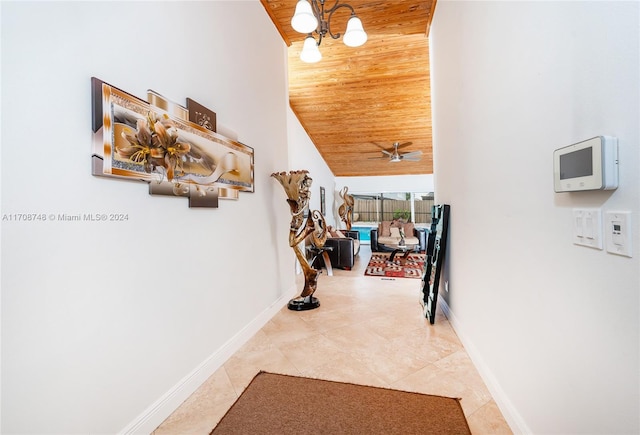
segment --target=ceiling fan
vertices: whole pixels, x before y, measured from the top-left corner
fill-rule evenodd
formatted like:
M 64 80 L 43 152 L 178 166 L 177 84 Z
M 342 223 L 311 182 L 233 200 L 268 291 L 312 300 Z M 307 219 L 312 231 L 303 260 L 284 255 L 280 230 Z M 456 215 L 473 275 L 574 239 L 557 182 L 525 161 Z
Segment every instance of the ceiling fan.
M 419 161 L 422 153 L 421 151 L 416 151 L 404 153 L 399 153 L 398 149 L 412 144 L 412 142 L 407 142 L 400 144 L 399 142 L 395 142 L 391 148 L 385 148 L 377 143 L 371 142 L 373 144 L 381 148 L 384 155 L 381 157 L 372 157 L 369 159 L 384 159 L 388 158 L 390 162 L 399 162 L 404 160 L 409 161 Z

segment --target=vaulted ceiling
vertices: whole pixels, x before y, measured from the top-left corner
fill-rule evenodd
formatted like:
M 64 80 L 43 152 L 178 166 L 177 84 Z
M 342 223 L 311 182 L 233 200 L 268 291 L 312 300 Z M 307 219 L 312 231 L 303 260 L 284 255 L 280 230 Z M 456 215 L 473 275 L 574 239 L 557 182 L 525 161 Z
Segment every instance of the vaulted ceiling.
M 298 0 L 260 0 L 288 47 L 289 100 L 291 108 L 335 176 L 363 176 L 433 174 L 428 35 L 437 0 L 378 1 L 346 0 L 339 1 L 351 5 L 362 22 L 369 39 L 364 45 L 354 48 L 345 46 L 341 39 L 334 40 L 327 35 L 319 47 L 323 57 L 317 64 L 303 63 L 299 58 L 305 36 L 296 32 L 290 24 Z M 400 153 L 422 151 L 419 162 L 407 161 L 391 162 L 381 148 L 392 148 L 394 143 L 412 143 L 401 148 Z M 332 17 L 331 28 L 334 33 L 344 33 L 349 15 L 348 8 L 340 8 Z M 336 0 L 326 0 L 325 7 L 330 8 Z

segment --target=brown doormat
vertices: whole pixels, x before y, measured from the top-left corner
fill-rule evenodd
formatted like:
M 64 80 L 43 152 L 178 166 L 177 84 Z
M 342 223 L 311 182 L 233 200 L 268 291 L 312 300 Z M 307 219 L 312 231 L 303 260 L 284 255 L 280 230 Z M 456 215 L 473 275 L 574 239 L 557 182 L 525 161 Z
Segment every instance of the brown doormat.
M 391 434 L 471 434 L 458 399 L 330 381 L 261 372 L 256 376 L 210 434 Z

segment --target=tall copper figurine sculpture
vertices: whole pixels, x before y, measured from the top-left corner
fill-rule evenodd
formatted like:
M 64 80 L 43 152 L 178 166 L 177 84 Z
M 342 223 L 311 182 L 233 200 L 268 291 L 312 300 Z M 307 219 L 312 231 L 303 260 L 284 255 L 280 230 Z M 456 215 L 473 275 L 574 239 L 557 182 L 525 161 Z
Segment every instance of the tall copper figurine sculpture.
M 309 237 L 316 248 L 322 248 L 327 238 L 326 224 L 323 215 L 317 210 L 310 211 L 305 218 L 304 211 L 308 206 L 312 181 L 305 169 L 296 171 L 273 173 L 272 177 L 276 178 L 284 188 L 292 216 L 289 237 L 289 244 L 293 249 L 303 271 L 305 278 L 304 288 L 299 296 L 289 301 L 288 308 L 297 311 L 314 309 L 320 306 L 319 300 L 312 296 L 316 290 L 319 271 L 311 267 L 299 244 Z
M 338 212 L 341 219 L 346 224 L 346 230 L 351 230 L 352 225 L 354 205 L 355 201 L 352 195 L 348 194 L 348 188 L 346 185 L 342 190 L 339 195 L 344 200 L 343 204 L 339 206 Z

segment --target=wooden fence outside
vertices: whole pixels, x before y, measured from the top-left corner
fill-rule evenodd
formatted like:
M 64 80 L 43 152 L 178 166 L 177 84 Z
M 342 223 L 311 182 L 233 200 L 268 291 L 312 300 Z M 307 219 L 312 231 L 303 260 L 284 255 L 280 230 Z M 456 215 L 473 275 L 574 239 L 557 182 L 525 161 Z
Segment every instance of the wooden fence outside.
M 363 222 L 378 222 L 387 220 L 391 220 L 401 217 L 419 224 L 431 224 L 432 207 L 434 203 L 433 199 L 423 200 L 414 200 L 414 217 L 411 216 L 411 200 L 375 199 L 355 199 L 354 210 L 354 217 L 357 215 L 356 221 Z

